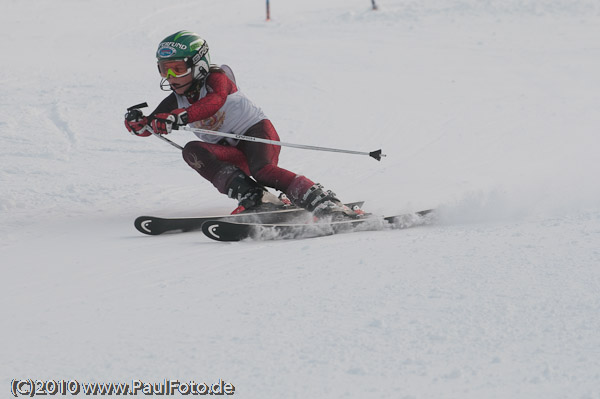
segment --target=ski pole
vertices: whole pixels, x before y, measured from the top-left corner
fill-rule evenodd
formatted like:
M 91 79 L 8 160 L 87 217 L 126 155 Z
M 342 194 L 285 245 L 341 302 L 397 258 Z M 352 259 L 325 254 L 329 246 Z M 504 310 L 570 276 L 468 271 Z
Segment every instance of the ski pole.
M 382 154 L 382 149 L 370 152 L 365 152 L 331 148 L 306 145 L 289 143 L 278 141 L 259 138 L 237 134 L 220 132 L 197 128 L 193 128 L 186 126 L 184 126 L 179 129 L 190 131 L 196 133 L 204 134 L 240 140 L 256 142 L 281 146 L 312 150 L 343 153 L 361 155 L 367 155 L 379 161 L 387 155 Z
M 178 150 L 183 150 L 183 147 L 182 147 L 176 143 L 159 134 L 154 132 L 151 127 L 148 126 L 147 129 L 155 136 L 165 141 L 174 147 L 180 149 Z
M 351 154 L 362 155 L 367 155 L 381 162 L 381 158 L 386 156 L 381 149 L 369 152 L 356 151 L 332 148 L 298 144 L 289 143 L 238 134 L 228 133 L 196 128 L 192 128 L 187 126 L 182 126 L 181 130 L 190 131 L 194 133 L 204 134 L 240 140 L 264 143 L 274 145 L 291 147 L 295 148 L 313 150 Z M 143 115 L 140 109 L 148 106 L 147 103 L 141 103 L 128 108 L 127 118 L 133 120 L 137 117 Z M 155 136 L 175 147 L 182 151 L 184 149 L 177 144 L 163 136 L 154 132 L 149 126 L 148 130 Z M 174 125 L 172 129 L 179 129 L 178 125 Z

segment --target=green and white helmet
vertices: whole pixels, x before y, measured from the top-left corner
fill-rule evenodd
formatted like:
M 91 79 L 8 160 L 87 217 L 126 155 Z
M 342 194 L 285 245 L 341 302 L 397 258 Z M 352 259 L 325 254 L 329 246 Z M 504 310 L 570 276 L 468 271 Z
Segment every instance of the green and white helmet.
M 189 31 L 182 30 L 171 35 L 162 40 L 159 44 L 156 54 L 158 62 L 165 61 L 184 60 L 192 70 L 194 80 L 203 81 L 209 73 L 210 63 L 209 48 L 207 42 L 197 34 Z

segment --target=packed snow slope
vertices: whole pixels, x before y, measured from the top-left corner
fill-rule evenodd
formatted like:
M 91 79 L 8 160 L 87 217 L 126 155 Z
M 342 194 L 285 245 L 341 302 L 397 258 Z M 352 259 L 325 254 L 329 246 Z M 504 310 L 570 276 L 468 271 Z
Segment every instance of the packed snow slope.
M 369 0 L 271 1 L 272 22 L 264 21 L 264 3 L 241 0 L 4 1 L 0 16 L 1 52 L 0 99 L 0 316 L 2 320 L 0 391 L 8 398 L 12 378 L 118 382 L 160 382 L 166 378 L 211 383 L 222 379 L 234 385 L 238 398 L 600 398 L 600 194 L 598 157 L 600 145 L 600 6 L 596 0 L 379 0 L 380 11 L 371 11 Z M 144 237 L 133 228 L 133 218 L 142 214 L 169 216 L 220 214 L 236 207 L 186 165 L 177 150 L 155 138 L 137 138 L 126 133 L 122 117 L 127 107 L 146 100 L 153 108 L 167 93 L 159 90 L 154 54 L 160 39 L 181 29 L 196 31 L 208 40 L 213 62 L 232 65 L 242 90 L 263 108 L 277 128 L 283 141 L 365 151 L 381 148 L 389 156 L 380 163 L 366 157 L 283 148 L 280 164 L 334 190 L 345 201 L 366 200 L 366 210 L 386 214 L 436 207 L 443 211 L 439 225 L 403 231 L 368 232 L 297 241 L 216 243 L 197 233 Z M 178 131 L 170 137 L 182 145 L 194 137 Z

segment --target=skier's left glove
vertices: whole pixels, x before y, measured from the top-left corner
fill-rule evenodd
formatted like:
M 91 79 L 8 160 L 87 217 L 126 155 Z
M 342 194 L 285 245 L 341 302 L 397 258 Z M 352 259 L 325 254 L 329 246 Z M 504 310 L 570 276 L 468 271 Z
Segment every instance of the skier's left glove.
M 186 125 L 188 121 L 188 115 L 186 110 L 182 108 L 183 109 L 177 109 L 169 113 L 160 113 L 155 115 L 151 123 L 151 126 L 154 132 L 160 134 L 167 134 L 171 133 L 172 129 L 177 129 L 181 126 Z
M 133 135 L 146 137 L 152 134 L 148 130 L 148 119 L 143 114 L 141 110 L 137 109 L 129 109 L 125 116 L 124 124 L 128 131 Z
M 151 133 L 147 130 L 148 128 L 147 118 L 144 117 L 138 121 L 130 121 L 126 119 L 124 120 L 125 126 L 129 132 L 133 135 L 144 137 L 151 135 Z

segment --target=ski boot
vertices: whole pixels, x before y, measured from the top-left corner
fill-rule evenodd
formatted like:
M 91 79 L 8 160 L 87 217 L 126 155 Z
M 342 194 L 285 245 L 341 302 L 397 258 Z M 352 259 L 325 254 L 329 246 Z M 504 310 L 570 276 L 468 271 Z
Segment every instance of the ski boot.
M 291 202 L 287 198 L 281 199 L 277 197 L 244 173 L 240 171 L 231 180 L 228 185 L 227 191 L 227 195 L 231 198 L 238 200 L 238 206 L 231 214 L 247 213 L 251 212 L 279 210 L 291 206 Z
M 358 209 L 351 209 L 342 203 L 331 190 L 324 190 L 323 186 L 317 183 L 312 186 L 299 198 L 292 198 L 292 202 L 296 205 L 306 209 L 312 213 L 316 220 L 325 218 L 329 218 L 334 221 L 339 220 L 356 219 L 361 217 L 365 213 Z

